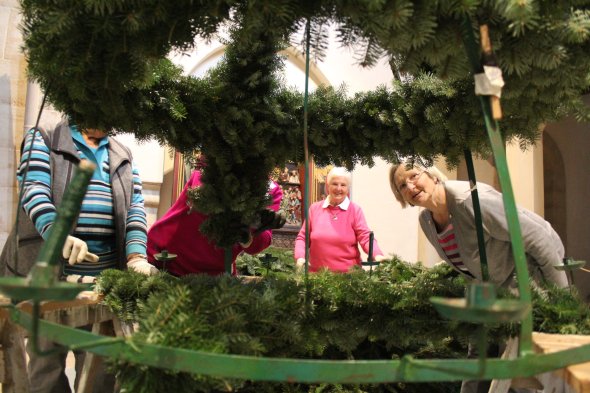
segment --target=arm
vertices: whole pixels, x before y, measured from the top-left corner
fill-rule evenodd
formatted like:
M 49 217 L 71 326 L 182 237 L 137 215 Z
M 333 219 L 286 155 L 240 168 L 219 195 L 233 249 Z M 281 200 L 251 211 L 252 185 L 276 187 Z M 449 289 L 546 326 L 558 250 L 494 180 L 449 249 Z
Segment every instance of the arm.
M 294 252 L 294 257 L 296 262 L 300 259 L 305 259 L 305 250 L 306 228 L 306 221 L 304 220 L 295 241 Z M 309 245 L 311 249 L 311 234 L 313 230 L 314 217 L 317 207 L 321 205 L 322 202 L 317 202 L 310 205 L 308 210 L 307 221 L 309 223 L 310 243 Z
M 255 254 L 259 253 L 270 246 L 272 239 L 272 230 L 266 230 L 254 236 L 251 243 L 245 247 L 241 246 L 244 251 L 249 254 Z
M 305 249 L 306 225 L 305 220 L 297 236 L 295 241 L 294 252 L 294 257 L 296 261 L 302 258 L 304 259 L 305 257 Z M 311 231 L 311 219 L 310 221 L 310 233 Z
M 142 194 L 142 183 L 137 169 L 134 164 L 132 164 L 133 186 L 133 194 L 132 199 L 126 218 L 126 232 L 125 236 L 126 246 L 126 252 L 127 258 L 134 254 L 146 255 L 147 231 L 147 221 L 144 203 L 144 198 Z
M 33 132 L 31 129 L 26 135 L 22 154 L 17 176 L 20 185 L 23 189 L 23 209 L 30 218 L 41 236 L 46 240 L 50 228 L 56 217 L 56 208 L 51 198 L 51 179 L 50 150 L 46 145 L 41 135 L 37 132 L 31 148 L 31 141 L 33 136 Z M 28 172 L 23 185 L 23 179 L 27 158 L 31 155 Z
M 268 208 L 276 212 L 280 209 L 281 202 L 283 197 L 283 192 L 281 188 L 276 182 L 272 181 L 270 182 L 269 191 L 269 195 L 271 199 L 271 203 Z
M 563 257 L 563 246 L 557 235 L 553 236 L 553 230 L 548 222 L 536 214 L 523 208 L 517 207 L 518 217 L 521 229 L 525 253 L 531 257 L 540 269 L 544 277 L 552 282 L 563 284 L 565 274 L 556 270 L 553 266 L 560 263 Z M 478 186 L 481 203 L 482 217 L 484 224 L 484 231 L 488 232 L 491 237 L 509 243 L 511 242 L 501 194 L 488 186 L 482 188 Z M 473 209 L 472 204 L 470 204 L 471 213 Z
M 269 247 L 272 241 L 272 230 L 268 229 L 263 231 L 255 230 L 253 233 L 251 230 L 251 242 L 247 244 L 241 244 L 242 249 L 249 254 L 255 254 L 260 252 Z M 276 182 L 270 180 L 268 194 L 271 202 L 267 209 L 277 212 L 279 210 L 283 195 L 282 189 L 280 187 Z M 262 219 L 262 225 L 264 225 L 264 220 Z M 284 218 L 281 225 L 284 224 Z M 270 226 L 262 226 L 267 228 Z M 261 215 L 262 218 L 265 215 Z
M 157 268 L 151 265 L 147 260 L 146 253 L 147 255 L 147 222 L 144 204 L 144 198 L 142 194 L 142 183 L 137 168 L 132 163 L 133 189 L 133 194 L 131 202 L 126 218 L 126 226 L 125 243 L 127 262 L 127 267 L 140 273 L 148 275 L 154 274 L 158 272 Z

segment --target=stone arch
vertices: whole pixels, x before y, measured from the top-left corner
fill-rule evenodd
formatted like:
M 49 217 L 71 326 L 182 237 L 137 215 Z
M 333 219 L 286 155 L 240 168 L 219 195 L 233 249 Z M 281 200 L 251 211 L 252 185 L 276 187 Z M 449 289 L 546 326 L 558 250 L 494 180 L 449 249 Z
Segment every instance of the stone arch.
M 288 61 L 301 71 L 305 73 L 305 57 L 293 47 L 290 47 L 280 52 L 281 55 L 286 56 Z M 225 49 L 225 45 L 221 45 L 211 51 L 189 70 L 188 74 L 193 75 L 205 64 L 223 56 Z M 310 78 L 312 82 L 318 86 L 322 85 L 327 86 L 331 85 L 327 78 L 315 64 L 310 62 Z

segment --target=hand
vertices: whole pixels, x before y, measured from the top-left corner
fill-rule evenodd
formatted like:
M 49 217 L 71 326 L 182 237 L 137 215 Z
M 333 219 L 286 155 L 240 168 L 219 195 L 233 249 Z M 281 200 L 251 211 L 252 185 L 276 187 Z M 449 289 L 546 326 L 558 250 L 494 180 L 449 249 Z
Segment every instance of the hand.
M 160 271 L 156 267 L 152 265 L 147 261 L 146 257 L 142 255 L 138 255 L 128 260 L 127 265 L 128 269 L 148 276 L 153 275 L 158 273 Z
M 246 248 L 247 248 L 251 245 L 253 240 L 253 236 L 251 232 L 248 229 L 247 233 L 248 237 L 246 241 L 244 242 L 239 242 L 240 246 L 245 249 Z
M 386 259 L 386 257 L 382 255 L 377 255 L 373 257 L 376 262 L 381 262 Z
M 286 221 L 286 215 L 282 212 L 275 212 L 271 210 L 266 209 L 259 211 L 259 222 L 258 222 L 249 226 L 239 223 L 234 224 L 237 229 L 240 238 L 239 243 L 243 248 L 249 247 L 253 241 L 253 237 L 261 233 L 266 230 L 282 228 Z
M 296 261 L 296 268 L 299 269 L 303 269 L 305 265 L 305 258 L 298 258 Z
M 82 240 L 78 238 L 72 236 L 68 236 L 65 241 L 62 253 L 64 259 L 68 259 L 68 263 L 71 265 L 82 262 L 83 260 L 94 263 L 98 262 L 99 258 L 98 256 L 92 253 L 88 252 L 88 247 L 86 243 Z
M 76 299 L 81 300 L 87 300 L 96 301 L 99 299 L 100 295 L 97 293 L 93 291 L 81 291 L 76 297 Z
M 447 265 L 447 262 L 443 260 L 442 260 L 438 262 L 433 265 L 434 268 L 439 267 Z
M 275 212 L 271 210 L 267 209 L 260 211 L 260 223 L 254 232 L 257 234 L 267 230 L 277 229 L 283 227 L 286 221 L 286 217 L 284 212 Z
M 238 219 L 236 219 L 229 222 L 227 229 L 229 233 L 236 234 L 237 236 L 237 242 L 245 248 L 248 247 L 252 240 L 252 229 L 246 224 L 241 223 Z

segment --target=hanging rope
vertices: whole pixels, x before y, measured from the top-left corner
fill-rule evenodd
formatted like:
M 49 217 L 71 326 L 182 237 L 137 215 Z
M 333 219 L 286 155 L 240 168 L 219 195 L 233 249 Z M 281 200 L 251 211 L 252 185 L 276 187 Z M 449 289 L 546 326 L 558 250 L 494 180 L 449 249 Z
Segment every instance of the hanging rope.
M 478 195 L 476 178 L 471 151 L 469 150 L 464 150 L 464 155 L 467 168 L 471 191 L 474 212 L 474 216 L 476 227 L 478 245 L 482 277 L 482 281 L 486 282 L 489 281 L 489 272 L 485 244 L 479 199 Z
M 308 145 L 308 104 L 309 66 L 310 53 L 311 23 L 310 19 L 308 17 L 305 30 L 306 38 L 305 65 L 305 76 L 303 126 L 304 162 L 305 167 L 304 182 L 304 214 L 305 230 L 306 234 L 305 239 L 305 280 L 307 284 L 309 269 L 309 249 L 310 239 L 308 213 L 309 207 L 309 185 L 310 181 L 309 176 L 309 163 L 310 159 Z

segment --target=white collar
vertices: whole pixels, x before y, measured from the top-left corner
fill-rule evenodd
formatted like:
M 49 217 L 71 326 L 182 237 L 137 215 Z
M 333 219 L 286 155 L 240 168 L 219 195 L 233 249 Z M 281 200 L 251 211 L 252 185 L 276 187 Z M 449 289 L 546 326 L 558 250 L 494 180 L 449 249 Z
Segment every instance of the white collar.
M 338 205 L 337 206 L 342 210 L 347 210 L 350 204 L 350 200 L 347 195 L 347 197 L 345 197 L 344 201 Z M 330 207 L 330 196 L 328 195 L 324 201 L 322 207 L 323 208 L 327 208 L 329 205 Z

